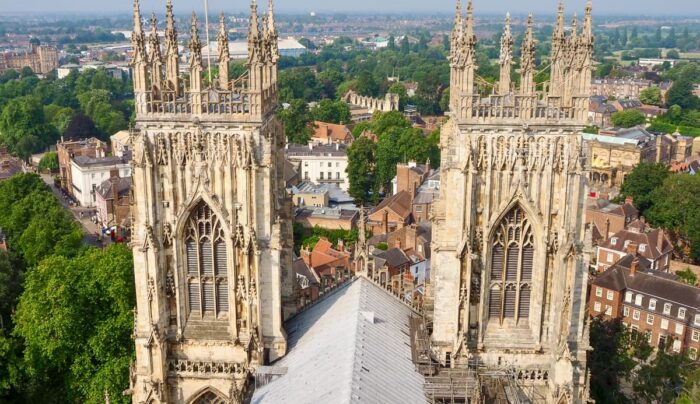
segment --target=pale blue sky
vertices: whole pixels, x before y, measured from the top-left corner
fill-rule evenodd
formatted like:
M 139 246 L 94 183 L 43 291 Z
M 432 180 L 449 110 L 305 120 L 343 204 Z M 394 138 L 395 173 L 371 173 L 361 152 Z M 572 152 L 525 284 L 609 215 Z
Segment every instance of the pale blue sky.
M 318 12 L 357 12 L 361 13 L 414 12 L 451 13 L 454 7 L 454 0 L 275 0 L 276 7 L 282 13 L 296 13 L 314 10 Z M 103 12 L 127 12 L 131 10 L 132 0 L 0 0 L 0 12 Z M 595 0 L 594 5 L 594 12 L 600 15 L 606 14 L 629 15 L 700 15 L 700 0 Z M 530 11 L 542 14 L 552 14 L 556 9 L 558 0 L 475 0 L 475 13 L 501 13 L 508 11 L 519 13 Z M 221 10 L 232 12 L 249 8 L 249 0 L 209 0 L 210 10 L 217 12 Z M 202 8 L 203 0 L 173 0 L 176 12 L 181 13 L 191 11 L 193 7 L 198 9 Z M 165 0 L 142 0 L 142 11 L 147 12 L 164 9 Z M 582 12 L 586 0 L 566 0 L 567 14 L 574 11 Z M 266 0 L 259 0 L 262 5 L 266 5 Z

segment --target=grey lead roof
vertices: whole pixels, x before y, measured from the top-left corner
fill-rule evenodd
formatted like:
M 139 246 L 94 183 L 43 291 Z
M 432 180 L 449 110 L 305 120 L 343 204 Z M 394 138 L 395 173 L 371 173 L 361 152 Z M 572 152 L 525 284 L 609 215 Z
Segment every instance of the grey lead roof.
M 358 278 L 320 301 L 288 322 L 286 326 L 289 342 L 288 354 L 275 363 L 275 367 L 288 369 L 285 374 L 254 392 L 251 402 L 255 404 L 266 403 L 297 403 L 378 403 L 425 403 L 423 376 L 417 372 L 411 358 L 409 318 L 413 311 L 390 294 L 366 279 Z

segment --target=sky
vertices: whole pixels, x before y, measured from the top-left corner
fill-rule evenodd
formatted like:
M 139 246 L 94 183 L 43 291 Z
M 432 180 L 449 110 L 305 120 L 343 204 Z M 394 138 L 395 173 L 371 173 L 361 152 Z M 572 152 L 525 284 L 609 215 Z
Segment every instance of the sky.
M 276 9 L 281 13 L 307 13 L 313 10 L 317 12 L 390 13 L 424 12 L 433 13 L 453 13 L 455 0 L 275 0 Z M 42 12 L 85 13 L 127 13 L 132 9 L 133 0 L 0 0 L 0 13 L 11 12 L 38 13 Z M 700 0 L 593 0 L 594 14 L 637 15 L 700 15 Z M 475 13 L 503 13 L 507 11 L 514 13 L 524 13 L 530 11 L 543 14 L 552 14 L 556 11 L 558 0 L 474 0 Z M 218 11 L 237 12 L 249 9 L 249 0 L 209 0 L 210 11 L 218 14 Z M 194 8 L 202 9 L 204 0 L 172 0 L 177 14 L 189 12 Z M 164 9 L 166 0 L 141 0 L 142 11 L 148 13 L 154 10 Z M 575 11 L 582 14 L 586 0 L 565 0 L 567 14 Z M 268 0 L 258 0 L 264 7 Z

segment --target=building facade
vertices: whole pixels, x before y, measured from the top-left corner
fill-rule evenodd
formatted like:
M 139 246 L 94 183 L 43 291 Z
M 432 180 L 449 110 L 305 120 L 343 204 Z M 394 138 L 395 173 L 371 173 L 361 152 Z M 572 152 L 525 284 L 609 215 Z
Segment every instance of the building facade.
M 671 352 L 683 352 L 688 354 L 691 359 L 697 359 L 700 342 L 700 289 L 680 282 L 676 275 L 658 272 L 650 268 L 650 263 L 636 254 L 627 254 L 591 282 L 591 290 L 589 302 L 589 311 L 591 316 L 612 320 L 618 319 L 626 326 L 646 336 L 648 342 L 653 347 Z
M 432 348 L 444 366 L 467 367 L 474 363 L 511 373 L 532 401 L 551 403 L 584 403 L 588 398 L 586 352 L 589 347 L 585 310 L 588 262 L 591 251 L 590 234 L 585 231 L 583 222 L 588 160 L 581 134 L 586 125 L 590 92 L 593 42 L 591 4 L 587 3 L 582 29 L 572 28 L 570 35 L 565 33 L 564 10 L 560 4 L 552 39 L 551 78 L 541 93 L 535 86 L 535 47 L 531 16 L 523 42 L 519 89 L 511 81 L 513 58 L 513 41 L 508 16 L 501 40 L 500 79 L 493 90 L 480 91 L 477 85 L 476 42 L 472 5 L 470 1 L 465 19 L 458 5 L 451 41 L 450 121 L 442 128 L 441 147 L 440 197 L 432 206 L 433 236 L 431 283 L 426 302 L 433 324 L 431 339 Z
M 308 145 L 288 144 L 285 147 L 285 155 L 288 160 L 294 164 L 297 172 L 299 173 L 301 181 L 310 181 L 319 184 L 324 184 L 335 185 L 344 191 L 347 191 L 349 187 L 349 182 L 346 171 L 348 162 L 347 151 L 347 146 L 341 143 L 325 144 L 315 144 L 311 141 Z
M 71 164 L 70 168 L 71 176 L 71 193 L 82 207 L 94 207 L 97 199 L 96 188 L 106 180 L 114 176 L 125 178 L 131 175 L 131 166 L 128 157 L 118 157 L 110 156 L 94 158 L 86 156 L 78 156 L 71 159 Z
M 56 48 L 50 46 L 40 45 L 32 45 L 28 51 L 12 52 L 4 52 L 0 53 L 0 74 L 8 70 L 20 70 L 25 67 L 30 67 L 35 74 L 47 74 L 58 67 L 58 52 Z
M 251 5 L 247 72 L 240 77 L 229 77 L 228 35 L 222 15 L 219 32 L 218 79 L 210 85 L 203 84 L 202 46 L 196 15 L 192 17 L 187 75 L 180 76 L 177 35 L 171 0 L 167 2 L 165 45 L 161 46 L 153 16 L 150 34 L 143 30 L 138 0 L 134 2 L 133 58 L 132 62 L 137 124 L 131 133 L 133 174 L 132 238 L 137 304 L 134 335 L 137 359 L 132 367 L 130 392 L 134 403 L 242 403 L 252 370 L 284 355 L 288 344 L 282 321 L 295 312 L 295 276 L 292 266 L 291 202 L 284 189 L 284 134 L 274 114 L 277 108 L 277 35 L 271 1 L 261 24 L 255 0 Z

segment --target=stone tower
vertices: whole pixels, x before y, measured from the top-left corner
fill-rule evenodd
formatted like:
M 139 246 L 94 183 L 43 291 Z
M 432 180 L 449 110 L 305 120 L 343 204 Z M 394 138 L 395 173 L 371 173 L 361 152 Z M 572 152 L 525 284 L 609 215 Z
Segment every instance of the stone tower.
M 283 184 L 283 131 L 274 114 L 277 106 L 277 64 L 279 57 L 272 2 L 259 23 L 255 0 L 251 6 L 247 72 L 239 77 L 228 78 L 228 40 L 225 19 L 221 18 L 218 40 L 218 79 L 205 81 L 197 17 L 193 13 L 187 51 L 187 74 L 180 76 L 178 40 L 171 1 L 167 2 L 165 44 L 161 47 L 153 16 L 151 34 L 144 33 L 138 0 L 134 0 L 133 65 L 136 123 L 131 136 L 133 156 L 133 186 L 132 233 L 137 301 L 135 324 L 136 364 L 132 367 L 131 388 L 134 403 L 240 403 L 252 369 L 286 353 L 286 338 L 282 321 L 294 312 L 294 276 L 292 266 L 291 206 Z
M 563 5 L 559 10 L 549 62 L 552 74 L 550 82 L 535 84 L 535 46 L 530 15 L 522 48 L 519 89 L 511 83 L 512 39 L 508 17 L 501 43 L 501 83 L 491 84 L 477 76 L 473 9 L 470 1 L 465 17 L 458 2 L 451 42 L 450 120 L 442 130 L 441 196 L 433 208 L 433 248 L 431 297 L 433 329 L 432 338 L 433 349 L 446 366 L 484 366 L 511 374 L 535 402 L 585 402 L 588 395 L 587 386 L 586 352 L 589 347 L 585 311 L 586 285 L 590 248 L 583 221 L 587 163 L 581 132 L 586 125 L 593 47 L 591 4 L 587 3 L 582 31 L 565 34 Z

